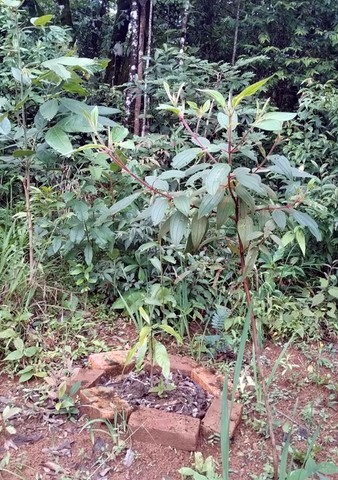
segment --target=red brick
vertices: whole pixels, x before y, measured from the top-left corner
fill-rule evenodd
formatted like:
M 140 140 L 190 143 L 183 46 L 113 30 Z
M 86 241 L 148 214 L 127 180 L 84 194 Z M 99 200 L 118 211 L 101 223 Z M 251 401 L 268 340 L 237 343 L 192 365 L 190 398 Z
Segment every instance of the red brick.
M 133 361 L 127 365 L 125 365 L 126 360 L 129 352 L 126 350 L 115 350 L 113 351 L 96 353 L 89 355 L 88 361 L 90 368 L 95 369 L 104 370 L 106 374 L 114 376 L 130 372 L 134 368 L 135 362 Z
M 79 389 L 74 394 L 74 395 L 78 394 L 80 389 L 86 388 L 90 388 L 97 385 L 102 377 L 106 372 L 103 370 L 89 369 L 79 368 L 75 368 L 71 377 L 67 381 L 67 391 L 68 395 L 71 390 L 72 386 L 79 382 L 80 384 Z
M 222 403 L 222 398 L 214 398 L 202 422 L 202 428 L 203 436 L 207 437 L 213 433 L 221 434 L 221 425 Z M 241 419 L 243 409 L 243 405 L 235 403 L 233 406 L 230 416 L 229 437 L 231 439 Z M 230 411 L 231 404 L 228 400 L 228 408 Z
M 215 397 L 220 397 L 222 393 L 223 386 L 224 380 L 224 376 L 218 374 L 214 374 L 209 370 L 203 367 L 199 367 L 191 371 L 191 377 L 193 381 L 202 387 L 205 391 L 209 393 Z
M 87 414 L 92 419 L 105 419 L 119 421 L 127 420 L 133 408 L 124 400 L 118 397 L 118 396 L 111 387 L 105 387 L 101 386 L 80 390 L 80 396 L 81 406 L 80 408 L 81 412 Z
M 131 433 L 132 439 L 144 442 L 159 444 L 166 446 L 170 446 L 182 450 L 195 451 L 197 447 L 199 436 L 200 420 L 191 417 L 149 408 L 142 407 L 131 413 L 128 424 Z

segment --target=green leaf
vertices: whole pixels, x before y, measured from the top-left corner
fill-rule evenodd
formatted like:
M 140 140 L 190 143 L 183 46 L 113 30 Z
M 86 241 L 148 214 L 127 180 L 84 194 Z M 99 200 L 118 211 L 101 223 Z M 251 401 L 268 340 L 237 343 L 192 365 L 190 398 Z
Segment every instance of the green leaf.
M 235 210 L 234 202 L 231 196 L 225 196 L 221 202 L 217 207 L 217 229 L 220 229 L 226 222 L 229 218 L 230 216 L 234 214 Z
M 0 122 L 0 135 L 4 135 L 6 136 L 10 133 L 11 129 L 11 124 L 9 120 L 5 116 Z
M 45 139 L 49 146 L 58 152 L 65 156 L 70 156 L 73 150 L 73 148 L 69 138 L 61 128 L 55 125 L 46 132 Z
M 172 163 L 174 169 L 180 169 L 184 167 L 190 163 L 201 153 L 202 153 L 202 149 L 200 148 L 191 148 L 181 152 L 174 156 Z
M 71 206 L 75 214 L 79 221 L 84 222 L 88 221 L 89 215 L 89 210 L 88 206 L 86 202 L 79 200 L 77 200 L 73 202 Z
M 338 299 L 338 287 L 332 287 L 328 289 L 328 293 L 335 298 Z
M 262 184 L 261 177 L 257 174 L 253 174 L 245 171 L 243 171 L 247 169 L 241 168 L 237 168 L 233 172 L 238 181 L 241 185 L 254 191 L 258 193 L 263 194 L 265 193 L 261 185 Z
M 253 269 L 259 254 L 259 248 L 257 247 L 250 247 L 245 258 L 245 266 L 243 274 L 243 278 L 247 277 L 247 276 Z
M 93 256 L 93 250 L 91 245 L 89 244 L 87 244 L 84 250 L 84 255 L 85 261 L 88 266 L 92 264 Z
M 253 226 L 253 222 L 251 218 L 252 217 L 246 216 L 244 218 L 240 218 L 240 219 L 237 226 L 239 235 L 241 239 L 243 246 L 245 249 L 248 247 L 250 240 L 248 237 L 252 234 L 254 230 Z
M 69 240 L 75 244 L 79 244 L 83 239 L 85 235 L 85 231 L 82 225 L 80 224 L 79 224 L 75 226 L 69 231 Z
M 2 417 L 5 422 L 12 418 L 20 413 L 21 413 L 22 409 L 18 407 L 11 407 L 8 405 L 7 404 L 2 413 Z
M 23 341 L 20 337 L 16 337 L 13 342 L 16 349 L 17 350 L 21 351 L 21 353 L 24 349 L 24 343 Z
M 129 132 L 127 128 L 121 126 L 117 126 L 113 128 L 112 128 L 110 132 L 110 141 L 115 144 L 121 142 L 128 136 Z
M 151 207 L 151 217 L 154 225 L 157 225 L 161 223 L 165 217 L 165 215 L 169 205 L 169 202 L 167 198 L 163 197 L 157 197 Z
M 324 302 L 325 298 L 325 295 L 321 292 L 320 292 L 313 297 L 312 301 L 312 305 L 313 307 L 319 305 Z M 337 295 L 338 295 L 338 292 L 337 290 Z
M 306 245 L 305 238 L 304 234 L 301 228 L 298 227 L 295 233 L 296 240 L 302 252 L 303 256 L 305 256 L 306 249 Z
M 18 375 L 20 375 L 19 379 L 19 383 L 23 383 L 28 381 L 34 376 L 34 372 L 32 371 L 29 372 L 21 374 Z
M 292 232 L 290 231 L 285 233 L 281 240 L 282 242 L 282 246 L 284 246 L 284 247 L 291 243 L 295 240 L 295 234 Z
M 321 232 L 320 233 L 317 222 L 309 215 L 306 213 L 295 210 L 291 210 L 293 216 L 297 223 L 304 227 L 308 227 L 311 232 L 318 242 L 322 239 Z
M 182 338 L 179 334 L 179 333 L 174 330 L 171 326 L 164 324 L 162 326 L 161 324 L 159 328 L 175 338 L 177 340 L 178 344 L 182 344 Z
M 132 203 L 140 196 L 140 192 L 139 192 L 128 196 L 123 199 L 118 201 L 109 209 L 110 215 L 114 215 L 124 209 Z
M 57 100 L 53 99 L 51 99 L 40 106 L 39 110 L 41 114 L 45 119 L 50 121 L 50 120 L 54 118 L 58 111 L 59 105 Z
M 6 329 L 1 331 L 0 332 L 0 339 L 3 339 L 14 338 L 17 334 L 13 329 L 9 328 Z
M 207 191 L 210 195 L 215 195 L 219 188 L 222 187 L 224 190 L 228 182 L 228 175 L 230 172 L 230 166 L 227 164 L 218 164 L 213 167 L 207 175 L 205 179 L 205 184 Z
M 261 119 L 256 121 L 256 122 L 252 125 L 263 130 L 267 131 L 280 132 L 283 128 L 283 123 L 276 120 L 269 120 Z
M 26 348 L 24 351 L 24 355 L 29 358 L 34 356 L 35 355 L 39 352 L 39 348 L 35 346 L 33 346 Z
M 322 462 L 318 464 L 317 465 L 317 472 L 330 475 L 338 473 L 338 466 L 334 464 L 336 463 L 330 462 Z
M 261 118 L 265 119 L 266 120 L 275 120 L 279 122 L 289 121 L 293 119 L 297 116 L 297 113 L 285 112 L 267 112 L 269 113 L 265 113 Z
M 30 21 L 34 26 L 44 26 L 48 23 L 50 22 L 53 17 L 53 15 L 47 14 L 49 15 L 45 15 L 38 17 L 31 18 Z
M 190 199 L 186 196 L 187 195 L 181 194 L 177 196 L 175 196 L 174 195 L 173 202 L 175 206 L 181 213 L 187 217 L 189 216 L 190 210 Z
M 252 214 L 254 214 L 255 210 L 255 200 L 253 197 L 243 185 L 239 184 L 237 184 L 235 190 L 238 197 L 249 207 Z
M 286 214 L 281 210 L 274 210 L 272 213 L 272 217 L 278 227 L 282 230 L 284 230 L 286 226 Z
M 154 339 L 155 341 L 154 359 L 155 361 L 160 367 L 163 375 L 167 380 L 170 374 L 170 360 L 169 355 L 166 348 L 163 344 L 159 342 Z
M 167 192 L 169 189 L 169 185 L 167 181 L 162 180 L 155 176 L 146 176 L 145 179 L 146 183 L 150 186 L 155 189 L 160 190 Z
M 232 103 L 235 108 L 244 98 L 249 97 L 253 95 L 263 86 L 273 77 L 271 76 L 267 78 L 259 81 L 251 85 L 244 89 L 241 93 L 234 97 Z
M 186 217 L 180 212 L 175 212 L 170 219 L 170 235 L 172 243 L 176 246 L 180 244 L 183 237 L 186 231 L 188 221 Z
M 229 116 L 222 112 L 219 112 L 217 115 L 217 119 L 219 124 L 221 127 L 221 128 L 228 129 L 229 125 Z
M 12 152 L 12 155 L 14 158 L 29 157 L 35 154 L 36 152 L 33 150 L 16 150 Z
M 208 229 L 208 220 L 206 217 L 198 218 L 197 214 L 196 213 L 192 219 L 191 226 L 191 238 L 194 249 L 197 250 L 201 243 Z
M 185 177 L 187 173 L 180 170 L 169 170 L 160 174 L 158 178 L 162 180 L 180 179 Z
M 203 198 L 198 211 L 198 219 L 200 219 L 205 216 L 206 216 L 216 207 L 217 207 L 224 197 L 224 193 L 221 189 L 213 195 L 206 194 Z
M 269 170 L 273 172 L 278 173 L 286 177 L 291 180 L 292 180 L 293 176 L 292 166 L 291 166 L 289 161 L 285 156 L 279 155 L 272 155 L 268 157 L 275 165 L 269 167 Z
M 207 89 L 203 89 L 202 92 L 204 92 L 210 97 L 220 106 L 223 108 L 227 107 L 226 106 L 226 101 L 222 94 L 216 90 Z
M 160 260 L 156 257 L 152 258 L 150 258 L 150 261 L 155 268 L 161 273 L 162 271 L 162 266 Z
M 23 356 L 23 352 L 21 351 L 15 350 L 6 356 L 4 360 L 13 361 L 15 361 L 21 359 Z

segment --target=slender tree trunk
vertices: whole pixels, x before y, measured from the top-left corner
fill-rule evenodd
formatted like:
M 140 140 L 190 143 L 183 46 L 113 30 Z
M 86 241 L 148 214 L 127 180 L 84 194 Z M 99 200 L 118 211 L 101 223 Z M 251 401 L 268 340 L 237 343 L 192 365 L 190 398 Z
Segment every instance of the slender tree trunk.
M 241 0 L 237 0 L 236 13 L 236 20 L 234 36 L 233 50 L 232 57 L 232 65 L 234 65 L 236 60 L 236 56 L 238 43 L 239 23 L 240 12 Z
M 128 80 L 131 85 L 134 81 L 138 70 L 138 52 L 139 30 L 139 19 L 138 0 L 132 0 L 130 18 L 131 42 L 130 66 L 129 71 L 129 75 Z M 127 123 L 130 123 L 132 110 L 133 92 L 131 86 L 127 89 L 125 101 L 126 117 Z
M 148 88 L 147 76 L 147 72 L 149 68 L 151 52 L 152 36 L 152 32 L 153 10 L 153 0 L 150 0 L 149 5 L 148 28 L 147 48 L 146 57 L 145 73 L 144 86 L 144 97 L 143 102 L 144 100 L 143 111 L 143 118 L 142 131 L 141 136 L 144 137 L 145 135 L 147 124 L 147 114 L 149 101 Z
M 67 26 L 73 29 L 73 23 L 71 9 L 70 4 L 70 0 L 56 0 L 57 2 L 59 12 L 60 16 L 60 20 L 62 25 Z
M 145 46 L 146 24 L 146 8 L 147 0 L 139 0 L 140 8 L 139 32 L 138 47 L 138 58 L 137 73 L 138 81 L 140 84 L 143 80 L 144 68 L 144 50 Z M 140 120 L 142 101 L 142 92 L 139 87 L 136 94 L 135 104 L 134 119 L 134 135 L 140 135 L 141 132 L 140 127 Z
M 101 48 L 102 36 L 102 29 L 104 17 L 106 15 L 108 7 L 108 0 L 101 0 L 100 7 L 97 12 L 94 5 L 92 13 L 93 15 L 93 27 L 92 31 L 91 52 L 91 58 L 99 57 Z
M 188 23 L 190 7 L 190 1 L 186 0 L 184 7 L 184 11 L 183 16 L 181 28 L 180 47 L 180 56 L 183 56 L 185 50 L 186 40 L 187 27 Z M 183 64 L 183 58 L 181 58 L 180 61 L 180 65 Z
M 124 45 L 127 37 L 130 17 L 131 4 L 130 0 L 117 0 L 117 11 L 112 33 L 110 61 L 106 69 L 104 80 L 104 82 L 114 85 L 122 83 L 121 74 L 125 50 Z

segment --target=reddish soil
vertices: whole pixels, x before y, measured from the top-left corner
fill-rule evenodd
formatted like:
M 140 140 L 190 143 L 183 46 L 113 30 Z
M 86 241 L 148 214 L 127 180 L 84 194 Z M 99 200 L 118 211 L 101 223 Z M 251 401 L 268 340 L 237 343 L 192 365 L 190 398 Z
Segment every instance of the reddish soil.
M 177 451 L 157 445 L 131 442 L 127 435 L 125 440 L 117 436 L 113 441 L 106 428 L 96 422 L 84 429 L 87 421 L 83 416 L 68 420 L 66 415 L 51 414 L 50 401 L 46 401 L 48 386 L 37 382 L 23 385 L 3 375 L 0 378 L 0 411 L 7 405 L 20 407 L 22 411 L 10 423 L 15 426 L 17 433 L 8 437 L 17 448 L 10 448 L 7 452 L 3 447 L 6 439 L 2 429 L 0 445 L 0 480 L 11 480 L 19 478 L 26 480 L 121 480 L 125 479 L 160 480 L 180 480 L 179 468 L 192 465 L 193 455 L 188 452 Z M 338 345 L 301 346 L 290 348 L 278 370 L 270 387 L 270 397 L 276 423 L 275 427 L 278 444 L 282 443 L 287 424 L 293 426 L 292 446 L 295 454 L 299 459 L 303 458 L 311 438 L 320 426 L 320 431 L 314 450 L 316 461 L 338 461 Z M 241 383 L 242 391 L 240 401 L 245 404 L 244 417 L 231 444 L 230 466 L 231 472 L 230 480 L 252 480 L 254 475 L 263 474 L 271 460 L 269 440 L 266 436 L 267 431 L 261 405 L 256 402 L 249 380 L 254 375 L 247 364 L 247 375 L 243 375 Z M 265 346 L 262 357 L 268 376 L 283 347 L 270 343 Z M 202 443 L 199 449 L 205 456 L 212 455 L 220 463 L 220 447 L 216 438 Z M 5 460 L 6 454 L 9 458 L 7 467 Z M 329 477 L 338 479 L 338 474 Z

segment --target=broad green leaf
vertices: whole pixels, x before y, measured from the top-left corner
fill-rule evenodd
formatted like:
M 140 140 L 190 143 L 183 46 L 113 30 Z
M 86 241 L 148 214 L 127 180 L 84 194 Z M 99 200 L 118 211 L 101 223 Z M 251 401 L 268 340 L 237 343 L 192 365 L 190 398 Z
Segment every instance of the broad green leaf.
M 129 132 L 127 128 L 121 126 L 117 126 L 113 128 L 112 128 L 110 132 L 110 141 L 113 143 L 119 143 L 121 142 L 128 136 Z
M 50 22 L 53 17 L 53 15 L 49 15 L 44 15 L 39 17 L 31 18 L 30 21 L 34 26 L 44 26 L 48 23 Z
M 282 244 L 284 247 L 291 243 L 295 240 L 295 234 L 293 232 L 289 231 L 290 232 L 286 232 L 282 238 Z
M 234 97 L 232 103 L 235 108 L 244 98 L 249 97 L 253 95 L 263 86 L 273 77 L 271 76 L 267 78 L 259 81 L 245 88 L 241 93 Z
M 182 194 L 181 194 L 177 196 L 174 196 L 173 201 L 174 204 L 177 209 L 178 210 L 184 215 L 187 217 L 189 216 L 190 208 L 190 200 L 186 195 Z
M 87 244 L 84 250 L 84 255 L 85 261 L 88 266 L 92 264 L 93 256 L 93 250 L 91 245 L 89 244 Z
M 12 352 L 5 357 L 4 360 L 11 361 L 15 361 L 21 359 L 23 356 L 23 352 L 21 351 L 16 350 Z
M 28 381 L 34 376 L 34 372 L 32 371 L 29 372 L 21 374 L 19 371 L 18 374 L 20 375 L 19 379 L 19 383 L 23 383 Z
M 162 371 L 163 376 L 167 379 L 169 378 L 170 372 L 170 358 L 165 346 L 161 343 L 157 341 L 154 338 L 155 342 L 154 357 L 155 361 L 160 367 Z
M 14 158 L 29 157 L 35 154 L 36 152 L 33 150 L 16 150 L 12 152 L 12 155 Z
M 80 224 L 78 224 L 70 230 L 69 235 L 69 240 L 75 244 L 80 244 L 83 239 L 85 235 L 85 231 L 82 225 Z
M 58 101 L 55 99 L 51 99 L 40 106 L 39 110 L 41 114 L 45 119 L 50 121 L 50 120 L 54 118 L 58 111 L 59 105 Z
M 218 204 L 217 209 L 217 229 L 219 229 L 224 225 L 231 215 L 233 215 L 235 210 L 233 198 L 232 200 L 231 196 L 227 196 L 223 198 L 223 200 Z
M 32 357 L 37 354 L 40 350 L 39 348 L 35 346 L 33 346 L 26 348 L 24 351 L 24 355 L 29 358 Z
M 286 214 L 281 210 L 277 210 L 277 209 L 272 212 L 272 217 L 275 222 L 280 229 L 283 230 L 285 229 L 286 225 Z
M 0 339 L 4 339 L 13 338 L 17 335 L 15 331 L 13 329 L 9 328 L 6 329 L 1 331 L 0 332 Z
M 313 297 L 312 301 L 312 305 L 313 307 L 319 305 L 324 302 L 325 298 L 325 295 L 321 292 L 320 292 Z M 337 293 L 338 295 L 338 292 Z
M 335 298 L 338 299 L 338 287 L 332 287 L 328 289 L 328 293 Z
M 73 202 L 71 206 L 75 214 L 79 221 L 84 222 L 88 221 L 89 215 L 89 209 L 87 203 L 81 200 L 77 200 Z
M 180 170 L 169 170 L 160 174 L 158 178 L 162 180 L 180 179 L 185 177 L 187 173 Z
M 223 108 L 227 107 L 226 106 L 226 101 L 222 94 L 216 90 L 207 89 L 203 89 L 202 92 L 204 92 L 214 100 L 217 104 Z
M 11 407 L 8 405 L 6 405 L 2 413 L 2 418 L 5 422 L 12 418 L 18 414 L 22 411 L 22 409 L 18 407 Z
M 202 219 L 201 218 L 206 216 L 213 210 L 214 210 L 222 200 L 224 196 L 224 192 L 221 190 L 219 190 L 213 195 L 206 194 L 203 198 L 198 211 L 198 219 Z
M 265 193 L 261 185 L 262 184 L 261 177 L 257 174 L 248 173 L 244 172 L 239 169 L 237 169 L 233 172 L 238 181 L 241 185 L 254 191 L 258 193 L 263 194 Z
M 155 109 L 160 110 L 162 110 L 169 111 L 176 114 L 177 115 L 179 115 L 181 112 L 180 108 L 172 106 L 173 105 L 165 104 L 161 104 Z
M 208 194 L 215 195 L 217 191 L 221 188 L 225 189 L 225 188 L 228 183 L 228 175 L 230 172 L 230 166 L 227 164 L 218 164 L 212 167 L 212 168 L 205 178 L 205 184 Z
M 149 325 L 150 325 L 150 318 L 149 316 L 142 306 L 139 307 L 139 312 L 144 321 Z M 142 343 L 143 339 L 143 338 L 141 334 L 140 335 L 140 340 Z
M 24 344 L 23 340 L 19 337 L 16 337 L 13 342 L 16 349 L 16 350 L 23 351 L 24 349 Z
M 249 235 L 251 235 L 254 230 L 252 218 L 248 216 L 243 217 L 245 218 L 240 218 L 240 219 L 237 226 L 239 235 L 241 239 L 244 248 L 246 249 L 248 246 L 250 241 L 249 239 Z
M 95 60 L 89 58 L 81 57 L 73 57 L 69 56 L 71 57 L 60 57 L 49 60 L 43 62 L 42 65 L 43 66 L 50 69 L 50 65 L 63 65 L 73 67 L 78 67 L 85 68 L 91 65 L 95 65 Z
M 299 223 L 301 226 L 309 228 L 309 229 L 316 239 L 318 241 L 320 241 L 322 237 L 320 232 L 318 226 L 317 222 L 309 215 L 306 213 L 295 210 L 291 210 L 291 212 L 293 216 L 297 223 Z
M 175 212 L 170 219 L 170 235 L 172 243 L 176 246 L 180 244 L 185 233 L 186 232 L 188 220 L 187 219 L 181 212 Z
M 257 121 L 252 125 L 260 129 L 267 131 L 280 132 L 283 128 L 283 123 L 279 121 L 275 120 L 271 120 L 263 119 L 257 120 Z
M 226 114 L 222 112 L 218 112 L 217 117 L 218 122 L 221 127 L 221 128 L 228 129 L 229 125 L 229 116 Z
M 169 326 L 170 325 L 163 324 L 162 326 L 161 324 L 159 328 L 175 338 L 179 344 L 182 344 L 182 338 L 179 334 L 179 333 L 174 330 L 173 327 Z
M 199 154 L 203 152 L 204 151 L 200 148 L 191 148 L 181 152 L 174 156 L 172 163 L 174 169 L 180 169 L 184 167 L 193 161 Z
M 243 274 L 243 278 L 247 277 L 248 274 L 252 271 L 258 256 L 259 252 L 259 248 L 257 247 L 250 247 L 245 258 L 245 266 Z
M 157 197 L 151 207 L 151 217 L 154 225 L 158 225 L 162 222 L 164 218 L 169 205 L 169 202 L 167 198 L 163 197 Z
M 114 215 L 118 213 L 134 202 L 140 195 L 140 192 L 139 192 L 128 196 L 123 199 L 118 201 L 109 209 L 110 215 Z
M 276 120 L 280 122 L 289 121 L 293 119 L 297 116 L 297 113 L 285 112 L 267 112 L 269 113 L 265 113 L 261 118 L 265 119 L 266 120 Z
M 70 114 L 60 120 L 56 125 L 64 131 L 64 132 L 73 133 L 79 132 L 84 133 L 89 133 L 93 131 L 93 129 L 88 120 L 83 114 Z M 88 145 L 83 145 L 82 150 L 89 149 Z
M 159 179 L 158 177 L 154 176 L 146 176 L 145 179 L 146 183 L 151 187 L 157 190 L 161 190 L 167 192 L 169 189 L 169 185 L 167 181 Z
M 338 473 L 338 466 L 334 464 L 336 463 L 330 462 L 322 462 L 318 464 L 317 464 L 316 468 L 318 472 L 330 475 Z
M 269 158 L 275 165 L 269 167 L 269 170 L 273 172 L 278 173 L 285 176 L 286 177 L 290 180 L 292 180 L 293 176 L 292 166 L 291 166 L 289 161 L 285 156 L 279 155 L 273 155 L 269 156 Z
M 11 124 L 7 117 L 4 117 L 0 122 L 0 135 L 4 135 L 6 136 L 10 133 L 11 129 Z
M 208 220 L 206 217 L 198 218 L 197 214 L 196 213 L 192 219 L 191 226 L 191 238 L 194 249 L 195 250 L 197 250 L 201 243 L 208 229 Z
M 73 152 L 73 148 L 68 136 L 66 134 L 60 127 L 54 126 L 48 130 L 45 136 L 45 139 L 49 146 L 55 150 L 63 155 L 68 156 Z
M 154 258 L 150 258 L 150 261 L 155 268 L 161 273 L 162 271 L 162 266 L 160 260 L 156 257 L 152 257 Z
M 306 249 L 306 245 L 305 238 L 304 234 L 301 228 L 298 227 L 295 233 L 295 237 L 298 244 L 303 254 L 304 257 L 305 255 Z
M 196 145 L 205 149 L 210 146 L 210 142 L 207 138 L 203 137 L 199 136 L 201 137 L 193 138 L 191 139 L 192 143 L 193 143 Z
M 255 200 L 254 198 L 244 186 L 240 184 L 237 184 L 235 190 L 236 193 L 239 198 L 249 207 L 252 214 L 254 214 L 255 210 Z

